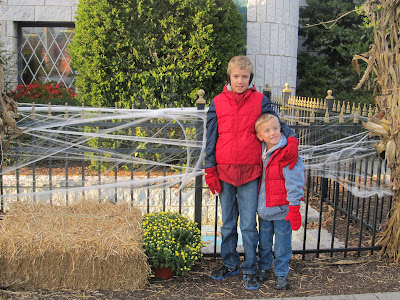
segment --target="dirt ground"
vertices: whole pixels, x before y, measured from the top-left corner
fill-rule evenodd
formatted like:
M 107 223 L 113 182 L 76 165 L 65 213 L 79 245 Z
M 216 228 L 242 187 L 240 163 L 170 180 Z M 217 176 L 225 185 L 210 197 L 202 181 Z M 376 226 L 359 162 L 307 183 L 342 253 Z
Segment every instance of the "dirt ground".
M 363 253 L 361 257 L 355 257 L 349 254 L 345 257 L 337 253 L 335 257 L 308 255 L 304 261 L 297 255 L 293 257 L 290 265 L 291 269 L 289 277 L 289 289 L 285 291 L 278 291 L 273 288 L 273 277 L 262 284 L 259 290 L 248 291 L 244 288 L 241 274 L 217 281 L 210 278 L 210 272 L 221 263 L 220 259 L 204 257 L 193 267 L 192 271 L 185 276 L 175 276 L 171 279 L 163 280 L 151 277 L 148 284 L 144 289 L 115 291 L 105 290 L 88 291 L 66 290 L 38 290 L 28 291 L 12 289 L 0 289 L 0 299 L 132 299 L 250 299 L 311 296 L 324 295 L 338 295 L 400 291 L 400 266 L 383 260 L 376 254 Z

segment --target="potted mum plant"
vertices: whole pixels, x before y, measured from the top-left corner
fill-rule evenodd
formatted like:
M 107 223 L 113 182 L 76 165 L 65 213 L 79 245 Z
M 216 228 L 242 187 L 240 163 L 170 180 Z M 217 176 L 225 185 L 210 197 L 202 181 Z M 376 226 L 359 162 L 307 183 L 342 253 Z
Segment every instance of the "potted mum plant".
M 201 233 L 196 223 L 176 212 L 157 212 L 144 215 L 142 226 L 144 230 L 144 243 L 149 262 L 153 269 L 156 277 L 165 278 L 172 277 L 173 273 L 177 275 L 185 275 L 202 255 L 201 251 L 202 247 L 202 242 Z M 169 275 L 162 275 L 161 271 L 169 270 Z

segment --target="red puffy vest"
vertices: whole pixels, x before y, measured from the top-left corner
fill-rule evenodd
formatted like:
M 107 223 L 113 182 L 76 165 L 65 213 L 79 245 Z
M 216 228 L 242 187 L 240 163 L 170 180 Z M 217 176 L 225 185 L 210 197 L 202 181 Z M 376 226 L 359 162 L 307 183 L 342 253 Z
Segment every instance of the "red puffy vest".
M 250 89 L 243 99 L 238 105 L 229 93 L 222 93 L 214 98 L 214 103 L 216 110 L 218 121 L 218 131 L 219 135 L 216 147 L 216 160 L 218 165 L 260 165 L 260 160 L 261 144 L 256 135 L 254 125 L 257 118 L 261 115 L 262 109 L 262 102 L 263 94 L 257 92 Z
M 275 150 L 271 157 L 265 170 L 264 178 L 265 184 L 266 207 L 270 207 L 281 206 L 289 204 L 287 200 L 287 193 L 285 185 L 285 181 L 282 170 L 284 168 L 279 164 L 283 147 L 279 149 Z

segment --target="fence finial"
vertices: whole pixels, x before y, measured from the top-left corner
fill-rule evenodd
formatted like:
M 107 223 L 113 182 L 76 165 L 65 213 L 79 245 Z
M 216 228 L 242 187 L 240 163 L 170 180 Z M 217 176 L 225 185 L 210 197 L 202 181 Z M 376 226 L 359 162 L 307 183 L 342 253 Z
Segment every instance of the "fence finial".
M 343 100 L 343 105 L 341 109 L 339 120 L 339 123 L 344 123 L 344 119 L 345 107 L 344 101 Z
M 329 123 L 329 114 L 328 109 L 327 107 L 325 114 L 324 121 L 325 123 Z
M 84 107 L 84 103 L 82 103 L 81 118 L 85 118 L 85 112 Z
M 34 118 L 35 116 L 35 102 L 32 102 L 32 106 L 31 117 Z
M 368 118 L 371 118 L 373 115 L 372 105 L 370 103 L 369 105 Z
M 348 114 L 352 113 L 351 112 L 350 106 L 350 102 L 348 100 L 346 110 L 347 115 Z
M 354 116 L 353 123 L 356 124 L 359 122 L 358 117 L 359 114 L 358 113 L 356 109 L 354 112 Z
M 202 104 L 204 104 L 204 106 L 206 102 L 203 97 L 204 97 L 205 93 L 206 92 L 202 89 L 201 88 L 198 92 L 199 97 L 196 101 L 196 103 L 197 105 Z
M 199 97 L 196 101 L 196 105 L 198 110 L 204 110 L 206 102 L 203 97 L 204 97 L 205 93 L 206 92 L 202 89 L 201 88 L 198 92 Z
M 49 116 L 53 115 L 51 113 L 51 104 L 52 103 L 48 102 L 48 116 Z
M 311 110 L 310 117 L 310 123 L 314 123 L 315 121 L 315 114 L 314 110 Z
M 68 118 L 69 116 L 68 108 L 68 104 L 69 103 L 65 102 L 65 111 L 64 118 Z
M 368 113 L 367 112 L 366 103 L 364 103 L 362 112 L 362 116 L 365 116 L 366 117 Z

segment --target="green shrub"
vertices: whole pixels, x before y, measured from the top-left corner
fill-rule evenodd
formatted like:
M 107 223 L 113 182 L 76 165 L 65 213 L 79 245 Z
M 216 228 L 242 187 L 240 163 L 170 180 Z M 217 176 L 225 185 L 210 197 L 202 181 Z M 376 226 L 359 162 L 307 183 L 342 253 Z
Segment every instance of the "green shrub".
M 227 63 L 232 56 L 242 53 L 245 42 L 243 38 L 242 18 L 233 0 L 118 0 L 114 1 L 102 0 L 81 0 L 78 6 L 75 36 L 69 50 L 72 58 L 72 67 L 77 70 L 76 84 L 80 99 L 87 105 L 113 106 L 117 102 L 119 107 L 131 107 L 132 103 L 139 108 L 158 108 L 166 105 L 170 107 L 193 106 L 200 88 L 206 89 L 208 99 L 221 91 L 226 78 Z

